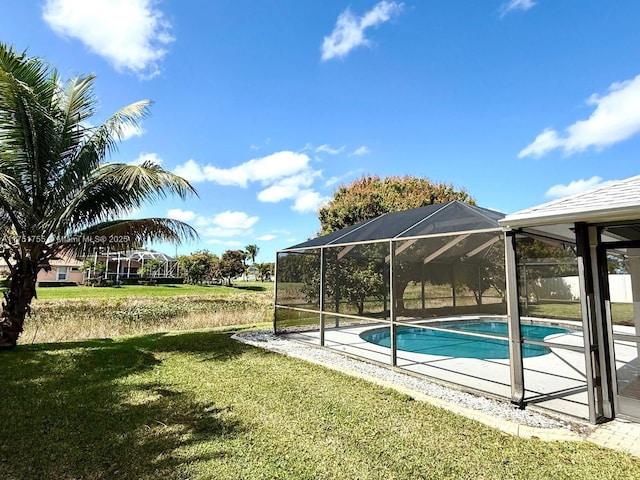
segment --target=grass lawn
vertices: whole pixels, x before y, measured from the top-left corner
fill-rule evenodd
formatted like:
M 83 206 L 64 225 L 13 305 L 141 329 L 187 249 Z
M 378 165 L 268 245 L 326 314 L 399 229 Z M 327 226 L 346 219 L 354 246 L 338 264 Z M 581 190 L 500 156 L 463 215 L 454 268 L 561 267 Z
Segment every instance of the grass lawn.
M 463 479 L 635 479 L 640 478 L 640 459 L 585 443 L 550 443 L 516 438 L 392 391 L 318 366 L 235 342 L 227 331 L 209 330 L 68 343 L 28 345 L 1 354 L 0 469 L 1 479 L 312 479 Z
M 217 295 L 225 295 L 239 291 L 256 291 L 273 292 L 273 282 L 236 282 L 233 287 L 219 286 L 173 285 L 144 286 L 140 285 L 124 285 L 116 287 L 88 287 L 84 286 L 70 287 L 52 287 L 38 288 L 38 300 L 79 299 L 100 299 L 105 298 L 114 299 L 148 297 L 169 297 L 202 295 L 206 296 Z

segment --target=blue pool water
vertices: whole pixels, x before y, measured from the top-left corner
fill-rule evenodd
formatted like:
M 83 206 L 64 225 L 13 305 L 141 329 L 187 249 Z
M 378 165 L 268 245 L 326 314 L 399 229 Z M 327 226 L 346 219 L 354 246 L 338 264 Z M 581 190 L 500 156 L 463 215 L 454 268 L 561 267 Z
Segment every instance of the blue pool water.
M 452 357 L 483 359 L 509 359 L 509 354 L 507 322 L 496 320 L 483 321 L 479 320 L 446 322 L 432 325 L 450 330 L 445 332 L 425 329 L 416 327 L 399 326 L 397 330 L 397 349 L 410 352 Z M 532 340 L 542 340 L 549 335 L 569 332 L 569 329 L 553 326 L 531 325 L 522 325 L 522 334 L 524 338 Z M 381 328 L 364 332 L 359 336 L 365 341 L 386 347 L 390 347 L 390 328 Z M 550 353 L 546 347 L 535 345 L 523 345 L 523 354 L 524 358 L 538 356 Z M 465 331 L 503 336 L 505 340 L 490 339 L 466 335 L 459 333 Z

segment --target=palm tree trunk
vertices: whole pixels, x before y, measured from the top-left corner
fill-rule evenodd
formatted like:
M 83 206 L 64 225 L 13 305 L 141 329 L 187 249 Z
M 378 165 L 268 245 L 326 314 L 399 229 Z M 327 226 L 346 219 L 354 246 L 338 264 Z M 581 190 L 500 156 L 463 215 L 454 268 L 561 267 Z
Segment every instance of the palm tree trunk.
M 23 326 L 26 316 L 30 311 L 30 304 L 36 293 L 36 282 L 37 274 L 31 259 L 24 259 L 18 262 L 10 277 L 10 283 L 8 291 L 4 293 L 5 300 L 2 304 L 2 312 L 0 320 L 0 350 L 5 349 L 10 349 L 15 347 L 18 339 L 23 330 Z

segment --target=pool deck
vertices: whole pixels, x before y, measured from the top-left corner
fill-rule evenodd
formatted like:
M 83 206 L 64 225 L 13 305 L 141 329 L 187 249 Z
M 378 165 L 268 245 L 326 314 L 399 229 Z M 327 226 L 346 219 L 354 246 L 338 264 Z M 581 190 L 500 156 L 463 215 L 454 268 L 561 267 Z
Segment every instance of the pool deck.
M 584 353 L 557 348 L 552 348 L 549 354 L 524 359 L 525 401 L 529 408 L 536 407 L 565 415 L 585 419 L 589 417 L 585 368 Z M 404 371 L 426 376 L 436 381 L 465 390 L 472 391 L 503 399 L 509 399 L 511 395 L 509 359 L 487 359 L 457 358 L 408 352 L 397 350 L 397 367 Z M 383 323 L 325 329 L 325 347 L 329 349 L 391 367 L 390 349 L 370 343 L 359 337 L 364 330 L 389 326 Z M 287 337 L 320 346 L 320 335 L 318 331 L 290 333 Z M 582 346 L 582 335 L 578 332 L 552 336 L 555 342 Z

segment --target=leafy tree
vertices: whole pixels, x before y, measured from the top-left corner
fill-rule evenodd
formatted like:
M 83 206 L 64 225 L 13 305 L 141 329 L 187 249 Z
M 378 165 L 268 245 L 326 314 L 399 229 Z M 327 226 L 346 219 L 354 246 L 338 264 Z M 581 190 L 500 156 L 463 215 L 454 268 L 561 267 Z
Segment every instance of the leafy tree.
M 188 255 L 183 255 L 178 258 L 179 265 L 184 274 L 186 282 L 190 284 L 201 284 L 212 281 L 217 278 L 219 269 L 220 258 L 207 250 L 200 250 Z
M 221 277 L 227 280 L 227 285 L 232 286 L 232 279 L 244 273 L 245 269 L 245 252 L 241 250 L 227 250 L 222 255 L 220 261 L 219 272 Z
M 85 254 L 106 246 L 113 250 L 131 248 L 151 240 L 178 242 L 185 237 L 195 236 L 195 231 L 185 223 L 163 218 L 119 220 L 123 215 L 151 202 L 174 194 L 184 198 L 195 191 L 187 181 L 150 161 L 137 165 L 104 162 L 129 129 L 138 125 L 138 120 L 148 114 L 150 102 L 145 99 L 120 109 L 99 126 L 93 117 L 97 108 L 97 100 L 93 92 L 94 76 L 77 76 L 63 82 L 54 68 L 39 58 L 31 58 L 0 42 L 0 238 L 0 253 L 10 270 L 0 321 L 0 348 L 15 347 L 36 291 L 36 278 L 40 270 L 50 270 L 49 261 L 61 254 Z
M 154 276 L 161 268 L 161 264 L 159 260 L 155 259 L 152 259 L 145 261 L 144 265 L 140 268 L 139 272 L 140 276 L 146 278 Z
M 275 265 L 273 262 L 266 262 L 257 264 L 258 276 L 261 282 L 270 281 L 274 273 Z
M 87 259 L 83 264 L 85 275 L 88 278 L 92 278 L 95 276 L 95 272 L 96 262 L 94 259 Z
M 432 182 L 426 178 L 408 176 L 400 177 L 387 177 L 383 178 L 368 175 L 337 189 L 332 200 L 318 212 L 321 225 L 321 234 L 327 234 L 358 223 L 375 218 L 383 214 L 411 209 L 436 203 L 444 203 L 456 200 L 474 204 L 474 199 L 463 189 L 457 189 L 449 184 Z M 422 263 L 399 265 L 397 269 L 395 296 L 399 310 L 403 309 L 403 294 L 409 282 L 421 279 Z M 361 310 L 363 297 L 381 297 L 384 284 L 377 280 L 371 283 L 366 291 L 357 291 L 348 295 L 353 303 Z M 343 265 L 345 278 L 340 280 L 342 285 L 349 285 L 354 283 L 349 281 L 349 267 Z M 383 271 L 379 268 L 376 272 L 380 275 Z M 366 268 L 373 272 L 371 265 Z M 414 251 L 416 247 L 411 247 L 410 251 Z
M 319 211 L 319 218 L 321 225 L 321 234 L 326 234 L 379 216 L 386 213 L 406 210 L 436 203 L 442 203 L 457 200 L 473 204 L 476 203 L 463 188 L 459 190 L 449 184 L 432 182 L 426 178 L 408 176 L 400 177 L 387 177 L 382 179 L 378 176 L 364 176 L 346 186 L 341 186 L 335 191 L 333 199 Z
M 94 266 L 94 276 L 97 278 L 102 278 L 104 277 L 107 270 L 107 266 L 105 262 L 96 262 Z

